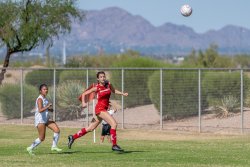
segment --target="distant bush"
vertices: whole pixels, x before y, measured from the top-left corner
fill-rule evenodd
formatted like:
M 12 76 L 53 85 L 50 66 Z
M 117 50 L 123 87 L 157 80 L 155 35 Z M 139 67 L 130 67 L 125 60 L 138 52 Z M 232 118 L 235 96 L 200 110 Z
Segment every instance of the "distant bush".
M 182 118 L 190 116 L 197 115 L 198 111 L 198 73 L 195 71 L 187 71 L 163 70 L 163 90 L 162 94 L 163 102 L 162 104 L 163 114 L 164 115 L 171 119 Z M 149 92 L 150 98 L 153 103 L 159 111 L 160 107 L 160 75 L 159 71 L 153 73 L 153 75 L 149 78 L 148 85 Z
M 59 79 L 59 83 L 61 83 L 67 81 L 78 81 L 82 83 L 86 83 L 87 71 L 88 70 L 62 70 L 60 73 Z M 94 70 L 89 70 L 88 75 L 89 83 L 96 82 L 96 71 Z
M 13 75 L 10 73 L 8 73 L 5 75 L 7 79 L 8 78 L 9 78 Z
M 214 107 L 217 115 L 217 117 L 221 117 L 222 118 L 230 116 L 232 113 L 239 112 L 240 110 L 240 106 L 239 108 L 240 103 L 239 102 L 239 98 L 235 98 L 234 96 L 228 95 L 230 96 L 226 96 L 221 100 L 221 104 L 217 106 Z
M 54 74 L 53 70 L 46 70 L 41 69 L 37 70 L 34 70 L 28 73 L 27 74 L 25 78 L 25 83 L 28 84 L 32 85 L 36 87 L 38 87 L 43 83 L 47 84 L 49 86 L 53 85 L 54 81 Z M 60 74 L 57 71 L 56 76 L 57 76 L 56 79 L 56 84 L 58 83 L 59 79 L 58 75 Z
M 78 101 L 78 97 L 83 91 L 83 87 L 80 81 L 67 81 L 59 85 L 56 91 L 57 99 L 57 116 L 58 120 L 62 121 L 63 120 L 69 120 L 73 119 L 78 118 L 81 116 L 81 104 L 79 100 Z
M 239 71 L 233 72 L 235 71 L 218 71 L 211 71 L 209 72 L 204 72 L 202 78 L 202 98 L 205 98 L 208 103 L 209 106 L 214 106 L 219 104 L 224 97 L 228 96 L 232 96 L 238 99 L 240 99 L 241 89 L 241 84 L 240 73 Z M 249 81 L 248 77 L 244 77 L 244 92 L 246 92 L 248 88 L 248 85 Z
M 129 97 L 124 99 L 124 106 L 127 107 L 131 107 L 150 104 L 152 103 L 151 100 L 149 96 L 149 90 L 147 89 L 147 85 L 149 77 L 154 73 L 154 70 L 142 70 L 138 69 L 138 70 L 129 69 L 124 71 L 124 90 L 129 93 Z M 137 57 L 130 57 L 123 61 L 119 62 L 113 64 L 114 67 L 140 67 L 138 68 L 147 67 L 162 67 L 167 66 L 167 64 L 160 61 L 154 60 L 149 58 Z M 111 80 L 112 83 L 116 88 L 121 89 L 121 70 L 114 70 L 116 71 L 112 71 Z
M 127 51 L 122 54 L 107 55 L 103 54 L 98 56 L 96 54 L 95 56 L 91 55 L 78 56 L 72 57 L 67 60 L 67 65 L 66 63 L 65 67 L 93 67 L 97 68 L 102 67 L 111 67 L 113 63 L 114 63 L 125 60 L 132 57 L 139 57 L 140 55 L 139 53 L 135 51 L 130 50 L 128 51 Z
M 20 105 L 21 99 L 21 94 L 20 89 L 21 91 L 20 85 L 10 84 L 4 84 L 6 85 L 2 85 L 0 89 L 0 95 L 1 109 L 4 115 L 7 116 L 8 119 L 16 118 L 20 118 L 21 116 L 21 103 Z M 38 95 L 38 89 L 35 88 L 35 87 L 28 85 L 24 85 L 23 89 L 24 93 L 23 106 L 23 116 L 26 117 L 32 115 L 32 113 L 30 112 L 35 106 L 35 101 Z

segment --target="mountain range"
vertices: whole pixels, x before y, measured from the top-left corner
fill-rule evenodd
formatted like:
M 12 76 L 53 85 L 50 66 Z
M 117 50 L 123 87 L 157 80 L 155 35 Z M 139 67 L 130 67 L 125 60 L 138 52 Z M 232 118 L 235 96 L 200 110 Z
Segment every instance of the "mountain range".
M 214 44 L 218 45 L 220 53 L 225 54 L 250 53 L 250 30 L 246 28 L 232 25 L 228 25 L 219 30 L 211 30 L 204 33 L 197 33 L 191 28 L 184 25 L 178 25 L 170 23 L 166 23 L 160 26 L 155 26 L 141 16 L 137 15 L 133 15 L 123 9 L 116 7 L 111 7 L 101 10 L 97 10 L 85 11 L 86 17 L 81 23 L 73 23 L 71 33 L 61 37 L 55 41 L 54 45 L 51 49 L 52 52 L 56 54 L 62 53 L 63 40 L 66 44 L 67 55 L 84 54 L 120 53 L 129 50 L 134 50 L 146 55 L 185 55 L 189 53 L 194 49 L 199 50 L 203 50 L 209 47 L 209 45 Z

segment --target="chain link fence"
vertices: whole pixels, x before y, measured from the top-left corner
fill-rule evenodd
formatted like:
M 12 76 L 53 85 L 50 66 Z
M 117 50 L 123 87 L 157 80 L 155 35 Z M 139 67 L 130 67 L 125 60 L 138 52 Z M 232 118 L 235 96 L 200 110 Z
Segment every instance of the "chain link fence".
M 114 68 L 106 69 L 84 68 L 41 68 L 8 68 L 3 83 L 0 87 L 0 124 L 33 124 L 34 120 L 34 111 L 35 101 L 39 94 L 38 88 L 40 84 L 44 83 L 49 86 L 49 92 L 47 98 L 53 103 L 54 111 L 51 115 L 51 119 L 55 120 L 60 126 L 73 127 L 78 127 L 87 126 L 95 115 L 93 111 L 96 101 L 90 102 L 87 108 L 82 110 L 78 96 L 88 87 L 93 83 L 96 83 L 96 75 L 97 71 L 105 71 L 107 79 L 111 82 L 116 89 L 130 93 L 128 97 L 123 97 L 112 94 L 111 101 L 118 110 L 114 116 L 118 123 L 118 128 L 141 129 L 175 130 L 205 132 L 224 133 L 241 133 L 250 131 L 250 69 L 177 69 L 155 68 Z

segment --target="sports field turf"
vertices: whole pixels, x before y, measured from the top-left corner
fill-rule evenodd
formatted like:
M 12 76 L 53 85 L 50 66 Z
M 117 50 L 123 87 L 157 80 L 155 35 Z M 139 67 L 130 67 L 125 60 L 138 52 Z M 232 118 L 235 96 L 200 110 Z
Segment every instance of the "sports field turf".
M 77 131 L 79 128 L 61 128 L 61 137 L 59 143 L 59 147 L 64 149 L 62 153 L 52 153 L 50 150 L 52 139 L 52 134 L 50 130 L 47 130 L 46 140 L 35 150 L 35 156 L 30 156 L 26 151 L 26 147 L 30 145 L 37 136 L 37 130 L 32 126 L 0 125 L 0 166 L 4 166 L 8 167 L 15 166 L 38 166 L 42 167 L 49 166 L 55 167 L 60 166 L 66 167 L 87 166 L 122 166 L 127 167 L 136 166 L 145 167 L 143 166 L 196 167 L 230 167 L 241 166 L 250 167 L 250 139 L 249 135 L 240 135 L 236 136 L 230 135 L 192 134 L 188 133 L 184 134 L 179 134 L 174 132 L 158 131 L 132 130 L 118 130 L 119 145 L 126 150 L 123 154 L 119 154 L 111 151 L 111 147 L 109 143 L 100 144 L 98 139 L 96 144 L 93 143 L 92 134 L 88 134 L 75 142 L 71 151 L 67 147 L 67 135 Z M 96 135 L 99 137 L 99 131 Z

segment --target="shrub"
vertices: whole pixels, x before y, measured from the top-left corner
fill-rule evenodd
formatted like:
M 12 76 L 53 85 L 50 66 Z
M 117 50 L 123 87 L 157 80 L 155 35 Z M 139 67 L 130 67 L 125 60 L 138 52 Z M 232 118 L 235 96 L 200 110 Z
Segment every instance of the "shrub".
M 28 84 L 32 85 L 36 87 L 38 87 L 43 83 L 47 84 L 49 86 L 53 85 L 54 81 L 54 74 L 53 70 L 44 70 L 38 69 L 40 70 L 34 70 L 28 73 L 27 74 L 25 78 L 25 83 Z M 59 79 L 58 78 L 60 77 L 56 77 L 56 84 L 57 84 Z M 57 71 L 56 76 L 60 75 L 59 74 Z
M 8 78 L 9 78 L 13 75 L 10 73 L 8 73 L 5 75 L 7 79 Z
M 84 82 L 86 85 L 86 80 L 87 70 L 64 70 L 62 71 L 61 72 L 59 78 L 59 83 L 61 83 L 67 81 L 75 81 Z M 92 70 L 89 70 L 88 74 L 89 78 L 89 83 L 96 82 L 96 71 Z
M 80 117 L 81 108 L 81 104 L 79 100 L 78 101 L 78 96 L 83 92 L 83 88 L 82 84 L 78 81 L 68 81 L 61 84 L 59 85 L 56 91 L 57 99 L 57 114 L 57 119 L 61 121 L 63 120 L 67 120 L 74 119 Z
M 130 71 L 129 69 L 124 71 L 124 90 L 129 93 L 129 98 L 125 98 L 124 101 L 124 106 L 127 107 L 133 107 L 142 105 L 151 104 L 151 100 L 149 96 L 149 91 L 147 88 L 147 83 L 149 78 L 154 72 L 154 70 L 139 70 L 141 69 L 135 70 L 131 69 Z M 135 57 L 130 57 L 123 61 L 119 62 L 113 64 L 114 67 L 162 67 L 166 66 L 166 64 L 149 58 Z M 112 74 L 111 81 L 114 86 L 120 89 L 121 87 L 121 71 L 113 71 Z
M 6 85 L 2 85 L 0 91 L 0 96 L 1 108 L 4 115 L 7 116 L 8 119 L 16 118 L 20 118 L 21 116 L 21 103 L 20 105 L 21 100 L 20 97 L 21 99 L 20 85 L 10 84 L 4 84 Z M 34 108 L 35 104 L 35 101 L 38 95 L 38 91 L 35 87 L 27 85 L 24 85 L 23 89 L 24 93 L 23 108 L 23 117 L 26 117 L 32 115 L 32 114 L 30 111 Z
M 233 72 L 235 71 L 229 72 L 223 71 L 217 72 L 219 71 L 212 71 L 208 72 L 204 72 L 203 74 L 202 81 L 202 98 L 205 98 L 208 103 L 209 106 L 215 106 L 220 104 L 221 100 L 225 97 L 232 96 L 240 100 L 241 89 L 241 85 L 240 72 L 238 71 Z M 244 92 L 247 92 L 249 80 L 248 77 L 244 77 Z M 244 94 L 245 98 L 246 94 Z
M 250 90 L 248 85 L 243 85 L 245 86 L 243 87 L 248 86 L 248 90 L 247 88 L 246 92 L 244 92 L 244 106 L 246 107 L 250 107 Z M 245 81 L 245 78 L 244 79 Z
M 221 100 L 221 104 L 218 106 L 216 106 L 217 116 L 220 117 L 225 118 L 223 117 L 228 117 L 231 113 L 238 112 L 240 111 L 239 104 L 239 99 L 234 97 L 234 96 L 229 95 L 229 96 L 222 97 L 224 98 Z
M 163 89 L 162 96 L 163 100 L 162 107 L 163 111 L 163 115 L 173 119 L 186 117 L 190 116 L 197 115 L 198 111 L 198 75 L 197 71 L 185 71 L 163 70 Z M 160 105 L 160 74 L 158 70 L 149 78 L 148 85 L 149 92 L 150 98 L 153 103 L 159 111 Z

